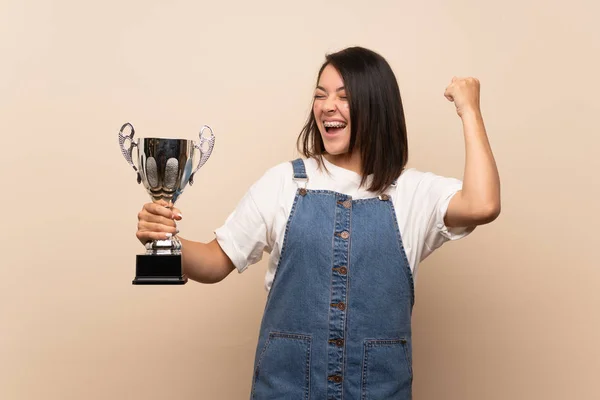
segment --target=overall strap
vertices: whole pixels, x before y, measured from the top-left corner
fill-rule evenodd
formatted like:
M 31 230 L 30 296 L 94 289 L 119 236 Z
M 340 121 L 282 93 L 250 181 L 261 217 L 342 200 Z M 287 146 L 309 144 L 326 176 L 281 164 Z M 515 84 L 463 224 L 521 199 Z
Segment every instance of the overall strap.
M 306 173 L 305 166 L 303 159 L 299 158 L 291 161 L 293 168 L 293 178 L 301 189 L 300 194 L 304 196 L 306 193 L 306 189 L 308 181 L 308 177 Z M 305 182 L 302 187 L 299 182 Z
M 292 161 L 291 161 L 293 168 L 294 175 L 294 179 L 308 179 L 307 175 L 306 174 L 305 165 L 303 159 L 299 158 Z

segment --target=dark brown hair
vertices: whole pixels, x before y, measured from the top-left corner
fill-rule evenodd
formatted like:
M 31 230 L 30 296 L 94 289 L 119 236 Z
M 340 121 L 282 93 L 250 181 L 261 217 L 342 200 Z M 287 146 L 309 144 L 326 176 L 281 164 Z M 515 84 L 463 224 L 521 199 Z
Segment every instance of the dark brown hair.
M 407 134 L 403 107 L 397 80 L 388 62 L 380 55 L 370 50 L 360 47 L 351 47 L 326 56 L 326 59 L 319 71 L 317 85 L 323 71 L 327 65 L 332 65 L 340 74 L 343 80 L 349 103 L 351 132 L 349 153 L 355 148 L 359 148 L 362 166 L 362 177 L 361 186 L 365 184 L 368 175 L 373 174 L 373 179 L 368 190 L 377 193 L 385 191 L 402 172 L 408 160 Z M 306 157 L 315 157 L 321 166 L 321 157 L 326 151 L 312 110 L 297 140 L 298 150 Z

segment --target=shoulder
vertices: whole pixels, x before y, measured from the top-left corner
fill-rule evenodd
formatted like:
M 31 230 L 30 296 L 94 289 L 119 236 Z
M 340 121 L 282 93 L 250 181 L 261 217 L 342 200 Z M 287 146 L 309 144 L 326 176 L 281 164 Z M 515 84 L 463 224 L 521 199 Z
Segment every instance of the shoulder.
M 287 162 L 282 162 L 272 167 L 268 168 L 256 182 L 252 186 L 252 190 L 272 188 L 277 187 L 282 185 L 293 176 L 293 169 L 292 165 L 290 161 L 285 161 Z
M 439 175 L 432 172 L 425 172 L 413 168 L 405 170 L 398 179 L 394 194 L 393 195 L 395 201 L 413 211 L 418 209 L 428 214 L 440 207 L 457 192 L 462 189 L 462 181 L 456 178 Z
M 253 183 L 249 190 L 249 194 L 258 207 L 264 210 L 270 208 L 274 207 L 278 204 L 286 200 L 290 191 L 294 192 L 293 183 L 293 168 L 290 161 L 286 161 L 278 164 L 267 169 L 258 180 Z
M 282 179 L 289 178 L 293 173 L 293 169 L 292 165 L 291 160 L 289 161 L 282 162 L 278 164 L 267 169 L 264 173 L 262 177 L 264 179 Z
M 462 181 L 452 177 L 448 177 L 429 172 L 422 171 L 415 168 L 409 168 L 404 171 L 397 180 L 397 191 L 400 193 L 410 192 L 408 193 L 425 193 L 434 190 L 452 189 L 458 186 L 462 186 Z

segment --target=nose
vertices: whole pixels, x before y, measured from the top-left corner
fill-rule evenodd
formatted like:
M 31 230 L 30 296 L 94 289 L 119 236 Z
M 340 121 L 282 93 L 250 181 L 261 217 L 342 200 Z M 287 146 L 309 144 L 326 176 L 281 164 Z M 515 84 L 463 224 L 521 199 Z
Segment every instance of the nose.
M 328 113 L 334 112 L 336 108 L 336 104 L 335 104 L 334 100 L 329 97 L 323 102 L 323 112 Z

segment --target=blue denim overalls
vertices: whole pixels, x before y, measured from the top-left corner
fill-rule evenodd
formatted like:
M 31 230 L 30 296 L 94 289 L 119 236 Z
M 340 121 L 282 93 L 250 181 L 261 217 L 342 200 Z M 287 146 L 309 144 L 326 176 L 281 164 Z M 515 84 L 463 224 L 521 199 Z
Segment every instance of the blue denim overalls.
M 412 369 L 411 316 L 414 302 L 414 288 L 411 271 L 405 254 L 393 204 L 388 195 L 354 201 L 348 195 L 326 190 L 310 190 L 298 188 L 286 228 L 281 256 L 265 308 L 256 354 L 251 399 L 314 400 L 360 400 L 411 399 Z M 303 159 L 293 160 L 294 180 L 307 180 Z

